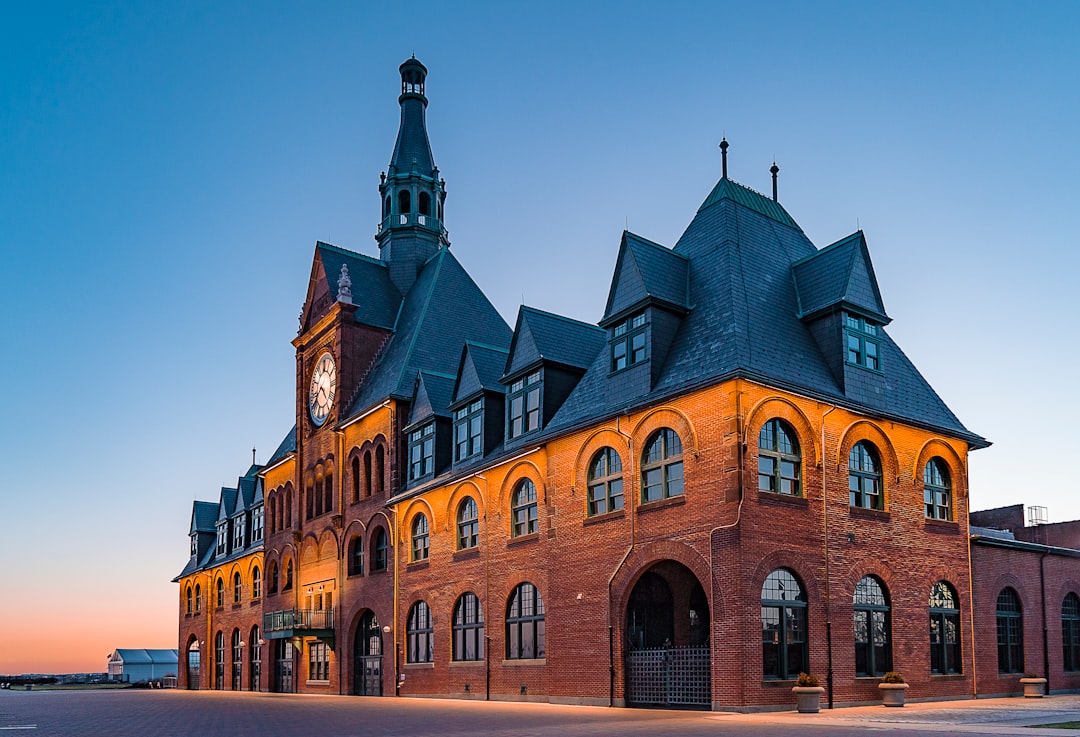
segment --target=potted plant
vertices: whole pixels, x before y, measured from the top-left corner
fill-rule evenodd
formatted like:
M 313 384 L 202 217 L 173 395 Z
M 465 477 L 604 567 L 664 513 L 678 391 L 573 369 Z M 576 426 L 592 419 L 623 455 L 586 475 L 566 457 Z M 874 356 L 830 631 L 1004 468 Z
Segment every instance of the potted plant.
M 888 671 L 883 677 L 881 683 L 878 684 L 883 700 L 883 704 L 887 707 L 904 707 L 906 691 L 909 687 L 902 674 L 896 671 Z
M 797 712 L 802 713 L 818 713 L 820 709 L 820 697 L 825 690 L 820 684 L 820 679 L 816 674 L 800 673 L 792 690 L 797 699 Z
M 1023 687 L 1023 694 L 1025 698 L 1040 698 L 1044 696 L 1044 686 L 1047 682 L 1046 678 L 1039 677 L 1035 672 L 1026 672 L 1019 680 Z

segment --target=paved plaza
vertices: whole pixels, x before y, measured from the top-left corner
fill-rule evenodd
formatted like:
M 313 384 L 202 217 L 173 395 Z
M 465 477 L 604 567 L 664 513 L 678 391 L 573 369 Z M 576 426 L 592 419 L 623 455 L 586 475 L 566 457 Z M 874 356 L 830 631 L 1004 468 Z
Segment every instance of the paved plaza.
M 323 737 L 408 736 L 572 737 L 578 735 L 669 735 L 678 736 L 753 735 L 762 737 L 800 735 L 858 735 L 900 730 L 906 736 L 954 734 L 1050 736 L 1080 734 L 1073 730 L 1032 729 L 1027 725 L 1080 720 L 1080 695 L 1056 696 L 1044 699 L 993 699 L 909 704 L 901 709 L 876 706 L 838 709 L 808 716 L 790 712 L 748 714 L 562 706 L 543 704 L 444 700 L 171 691 L 116 690 L 112 691 L 0 691 L 0 732 L 53 737 L 186 737 L 266 737 L 308 735 Z

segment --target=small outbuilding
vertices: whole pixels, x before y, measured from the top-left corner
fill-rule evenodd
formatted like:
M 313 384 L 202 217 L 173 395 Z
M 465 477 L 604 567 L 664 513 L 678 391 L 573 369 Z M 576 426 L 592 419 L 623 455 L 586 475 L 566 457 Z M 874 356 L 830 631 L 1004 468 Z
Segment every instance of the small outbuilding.
M 107 671 L 111 680 L 130 683 L 157 681 L 169 676 L 175 677 L 178 671 L 178 651 L 174 649 L 130 649 L 123 648 L 115 650 L 109 657 Z

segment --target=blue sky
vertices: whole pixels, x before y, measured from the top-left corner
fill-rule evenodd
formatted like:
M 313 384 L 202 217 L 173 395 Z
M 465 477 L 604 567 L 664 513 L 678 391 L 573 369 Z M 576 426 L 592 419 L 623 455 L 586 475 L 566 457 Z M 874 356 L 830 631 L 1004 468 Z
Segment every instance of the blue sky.
M 102 669 L 113 647 L 176 646 L 176 589 L 170 580 L 185 564 L 191 500 L 212 500 L 249 465 L 252 446 L 264 462 L 292 425 L 295 370 L 292 345 L 316 239 L 375 255 L 378 176 L 389 160 L 398 122 L 398 64 L 414 52 L 428 67 L 428 121 L 434 153 L 448 186 L 446 222 L 458 258 L 511 324 L 521 301 L 584 320 L 600 319 L 622 228 L 671 246 L 719 176 L 718 141 L 728 136 L 731 178 L 767 192 L 772 161 L 780 165 L 780 200 L 819 247 L 864 228 L 896 340 L 967 427 L 995 442 L 970 458 L 973 509 L 1020 502 L 1048 506 L 1051 520 L 1080 518 L 1072 418 L 1080 414 L 1075 386 L 1078 240 L 1073 222 L 1080 160 L 1079 4 L 1072 3 L 623 3 L 326 3 L 319 6 L 193 2 L 174 4 L 25 4 L 5 10 L 0 36 L 0 301 L 6 360 L 0 362 L 2 501 L 8 552 L 0 576 L 0 610 L 11 625 L 0 638 L 0 671 Z

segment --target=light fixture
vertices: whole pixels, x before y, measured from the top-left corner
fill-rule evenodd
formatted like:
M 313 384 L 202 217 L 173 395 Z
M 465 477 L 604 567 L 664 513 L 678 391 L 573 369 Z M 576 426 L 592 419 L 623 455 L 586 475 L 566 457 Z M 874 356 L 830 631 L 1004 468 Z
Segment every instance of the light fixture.
M 383 627 L 383 632 L 387 634 L 389 634 L 391 630 L 391 628 L 388 624 Z

